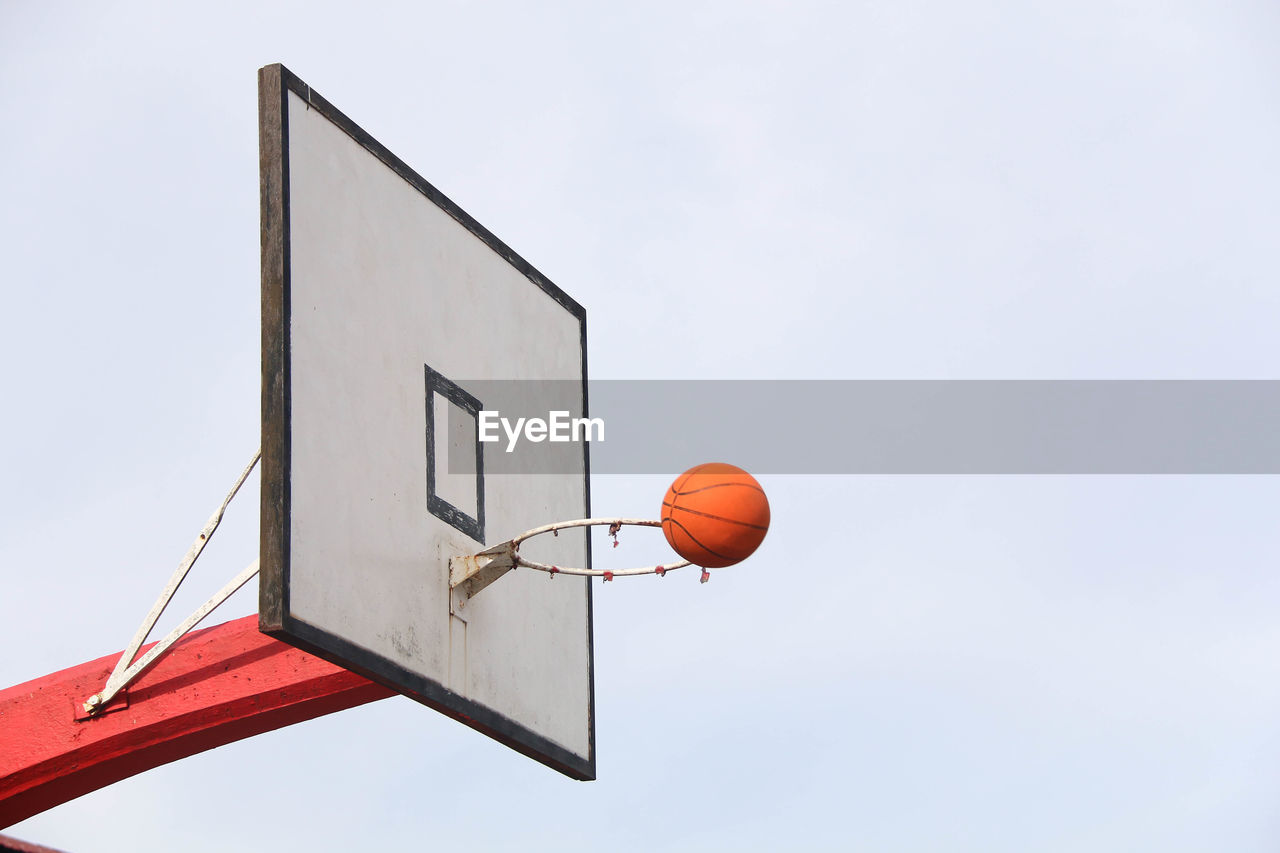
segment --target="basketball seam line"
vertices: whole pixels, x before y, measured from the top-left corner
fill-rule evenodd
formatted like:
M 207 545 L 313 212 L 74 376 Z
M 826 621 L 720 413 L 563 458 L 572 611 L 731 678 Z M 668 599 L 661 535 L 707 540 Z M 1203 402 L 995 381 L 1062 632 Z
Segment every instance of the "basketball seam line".
M 721 559 L 731 560 L 735 559 L 730 555 L 720 553 L 705 545 L 701 542 L 681 524 L 672 518 L 668 518 L 672 525 L 679 528 L 682 532 L 700 548 L 710 554 Z
M 767 531 L 768 527 L 734 519 L 695 510 L 664 501 L 662 506 L 670 508 L 673 512 L 677 510 L 703 517 L 738 525 L 756 530 Z
M 689 495 L 712 489 L 737 486 L 749 488 L 763 493 L 763 488 L 755 484 L 749 483 L 718 483 L 705 486 L 687 491 L 683 491 L 672 486 L 672 492 L 677 495 Z

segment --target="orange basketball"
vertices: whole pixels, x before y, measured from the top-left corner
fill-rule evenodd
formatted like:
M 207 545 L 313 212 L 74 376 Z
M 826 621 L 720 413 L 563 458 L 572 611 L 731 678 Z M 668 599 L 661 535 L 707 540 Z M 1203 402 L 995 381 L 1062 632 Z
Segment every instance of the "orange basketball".
M 765 493 L 757 481 L 746 471 L 727 463 L 706 463 L 690 469 L 675 479 L 664 498 L 661 514 L 662 529 L 671 547 L 683 558 L 704 568 L 717 568 L 732 565 L 750 556 L 763 541 L 770 523 L 770 509 Z

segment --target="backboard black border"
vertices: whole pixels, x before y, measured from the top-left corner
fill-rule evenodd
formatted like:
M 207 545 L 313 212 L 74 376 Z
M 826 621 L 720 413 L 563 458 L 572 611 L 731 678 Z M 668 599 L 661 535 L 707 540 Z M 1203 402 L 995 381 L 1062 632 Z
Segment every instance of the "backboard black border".
M 290 509 L 290 251 L 288 92 L 293 92 L 497 253 L 578 320 L 581 332 L 583 416 L 587 416 L 587 350 L 585 309 L 283 65 L 273 64 L 259 69 L 259 101 L 262 317 L 262 465 L 259 602 L 259 627 L 263 632 L 390 687 L 480 731 L 515 750 L 580 781 L 596 778 L 593 609 L 591 584 L 586 583 L 589 696 L 587 757 L 580 756 L 485 706 L 455 694 L 444 685 L 411 672 L 389 660 L 291 616 L 288 597 Z M 585 508 L 590 515 L 590 474 L 588 445 L 583 441 Z

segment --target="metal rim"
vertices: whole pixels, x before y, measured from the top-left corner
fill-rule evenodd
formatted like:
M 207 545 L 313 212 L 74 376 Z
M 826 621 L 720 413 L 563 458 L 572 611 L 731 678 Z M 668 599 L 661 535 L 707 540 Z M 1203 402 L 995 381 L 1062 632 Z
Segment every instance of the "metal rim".
M 521 543 L 531 538 L 549 533 L 556 534 L 563 529 L 608 525 L 614 537 L 622 526 L 661 527 L 661 522 L 656 520 L 617 518 L 589 518 L 554 523 L 531 529 L 510 540 L 513 565 L 553 574 L 594 577 L 603 577 L 607 582 L 616 577 L 636 576 L 648 574 L 664 575 L 669 571 L 693 565 L 690 561 L 684 560 L 643 567 L 605 570 L 550 565 L 527 559 L 519 554 L 518 550 Z M 708 573 L 704 568 L 704 581 Z

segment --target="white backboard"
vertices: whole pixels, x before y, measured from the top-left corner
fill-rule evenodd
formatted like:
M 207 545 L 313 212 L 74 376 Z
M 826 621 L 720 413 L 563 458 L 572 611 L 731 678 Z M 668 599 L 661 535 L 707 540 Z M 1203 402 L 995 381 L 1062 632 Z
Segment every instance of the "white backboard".
M 512 571 L 468 602 L 465 618 L 450 613 L 448 558 L 471 553 L 547 522 L 589 516 L 587 443 L 569 467 L 540 473 L 537 461 L 476 440 L 475 411 L 511 405 L 586 414 L 585 311 L 569 297 L 288 70 L 276 64 L 260 70 L 263 272 L 263 466 L 260 624 L 264 631 L 399 690 L 577 779 L 595 778 L 591 590 L 587 579 Z M 590 566 L 589 537 L 576 530 L 546 543 L 540 560 Z

